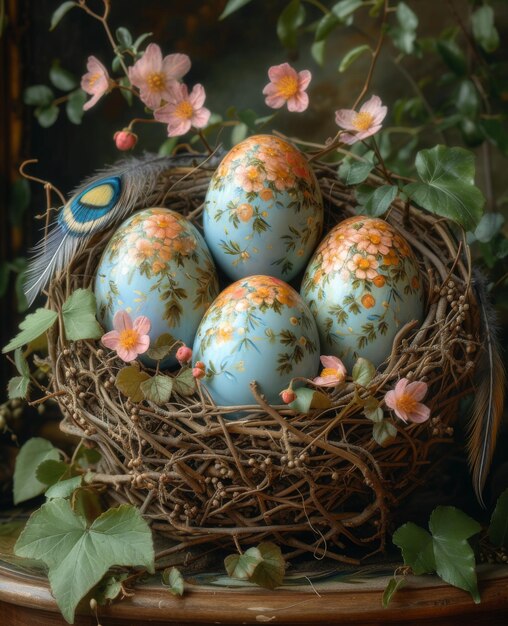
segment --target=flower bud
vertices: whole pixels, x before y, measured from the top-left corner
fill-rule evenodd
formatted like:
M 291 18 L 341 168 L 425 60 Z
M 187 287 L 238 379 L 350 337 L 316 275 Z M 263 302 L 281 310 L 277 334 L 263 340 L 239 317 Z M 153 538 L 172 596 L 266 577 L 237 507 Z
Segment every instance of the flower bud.
M 197 366 L 192 369 L 192 374 L 194 378 L 199 379 L 203 378 L 206 374 L 206 372 L 204 368 L 198 367 Z
M 197 361 L 195 364 L 195 367 L 198 368 L 205 370 L 206 368 L 205 363 L 201 361 Z
M 287 404 L 289 404 L 295 400 L 297 396 L 295 392 L 291 388 L 287 388 L 282 391 L 279 395 L 281 396 L 283 402 Z
M 179 347 L 176 353 L 176 358 L 181 365 L 191 362 L 193 352 L 191 348 L 184 345 Z
M 136 134 L 132 132 L 128 129 L 123 129 L 122 131 L 118 131 L 114 134 L 114 138 L 115 144 L 118 150 L 125 151 L 131 150 L 136 145 L 138 138 Z

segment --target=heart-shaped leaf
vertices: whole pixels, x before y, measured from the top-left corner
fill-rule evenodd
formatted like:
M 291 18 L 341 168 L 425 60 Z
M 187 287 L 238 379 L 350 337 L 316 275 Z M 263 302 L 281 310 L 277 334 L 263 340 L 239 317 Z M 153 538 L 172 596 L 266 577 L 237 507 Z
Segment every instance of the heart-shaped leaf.
M 139 369 L 139 366 L 133 365 L 122 368 L 117 374 L 115 383 L 117 388 L 133 402 L 137 403 L 142 401 L 145 397 L 142 389 L 141 388 L 141 384 L 150 378 L 149 374 Z
M 173 595 L 182 596 L 184 592 L 184 580 L 182 575 L 179 570 L 175 567 L 171 567 L 164 570 L 162 574 L 162 581 L 163 583 Z
M 307 413 L 312 409 L 325 409 L 331 407 L 331 401 L 327 395 L 319 391 L 305 387 L 301 387 L 295 390 L 296 399 L 287 406 L 294 410 L 303 413 Z
M 409 522 L 398 528 L 393 535 L 392 539 L 394 544 L 398 546 L 401 550 L 405 564 L 411 567 L 415 575 L 420 575 L 426 573 L 433 573 L 436 569 L 436 565 L 434 557 L 432 537 L 429 532 L 413 523 Z
M 373 364 L 368 360 L 360 356 L 356 362 L 353 367 L 352 374 L 353 381 L 362 387 L 366 387 L 371 381 L 375 377 L 376 370 Z
M 43 493 L 47 487 L 44 483 L 37 479 L 36 474 L 37 469 L 40 464 L 49 459 L 58 460 L 60 455 L 57 449 L 48 440 L 37 437 L 28 440 L 21 448 L 16 458 L 14 474 L 14 482 L 13 486 L 14 502 L 16 504 L 32 498 Z
M 98 339 L 103 335 L 103 330 L 96 319 L 96 299 L 94 293 L 88 289 L 76 289 L 69 297 L 62 306 L 62 314 L 65 330 L 66 338 L 73 341 L 81 339 Z
M 171 397 L 173 386 L 173 380 L 171 377 L 164 375 L 155 375 L 140 383 L 140 389 L 146 399 L 159 405 L 167 403 Z
M 242 554 L 237 554 L 229 555 L 225 558 L 224 562 L 227 573 L 232 578 L 243 580 L 249 580 L 253 574 L 255 569 L 262 559 L 262 555 L 258 549 L 254 547 L 250 548 Z
M 250 578 L 250 581 L 264 588 L 270 589 L 274 589 L 283 583 L 286 564 L 279 547 L 275 544 L 271 542 L 262 542 L 257 547 L 262 559 L 255 568 L 253 573 Z

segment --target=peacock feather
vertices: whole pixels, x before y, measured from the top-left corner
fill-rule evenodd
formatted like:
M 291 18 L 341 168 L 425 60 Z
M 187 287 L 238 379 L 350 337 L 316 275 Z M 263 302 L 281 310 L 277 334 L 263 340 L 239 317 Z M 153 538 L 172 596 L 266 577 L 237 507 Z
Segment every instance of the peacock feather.
M 141 158 L 131 157 L 99 171 L 84 181 L 73 193 L 69 200 L 60 210 L 57 218 L 46 237 L 34 247 L 25 282 L 25 294 L 30 305 L 56 274 L 67 267 L 76 255 L 89 241 L 93 235 L 108 228 L 122 220 L 136 208 L 142 208 L 144 201 L 148 199 L 155 189 L 162 173 L 176 167 L 200 166 L 206 163 L 212 167 L 217 165 L 221 155 L 199 155 L 180 154 L 172 156 L 162 157 L 147 155 Z

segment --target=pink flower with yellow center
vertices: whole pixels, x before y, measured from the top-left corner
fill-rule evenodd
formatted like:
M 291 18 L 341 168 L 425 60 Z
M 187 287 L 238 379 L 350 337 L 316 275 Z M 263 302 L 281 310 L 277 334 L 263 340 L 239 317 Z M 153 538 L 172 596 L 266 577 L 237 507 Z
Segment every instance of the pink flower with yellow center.
M 387 113 L 387 107 L 382 105 L 381 99 L 374 94 L 368 101 L 363 104 L 358 112 L 348 109 L 343 109 L 336 111 L 335 118 L 337 125 L 348 132 L 342 133 L 340 138 L 343 143 L 348 144 L 353 144 L 370 136 L 375 134 L 381 129 L 382 123 Z
M 144 316 L 139 316 L 133 322 L 130 316 L 126 311 L 121 310 L 116 312 L 113 321 L 114 330 L 111 331 L 102 336 L 101 341 L 104 346 L 116 351 L 118 356 L 126 362 L 130 362 L 136 359 L 139 354 L 142 354 L 148 350 L 150 343 L 149 333 L 151 326 L 150 320 Z
M 363 250 L 370 254 L 380 254 L 384 255 L 388 254 L 392 243 L 391 237 L 375 229 L 369 229 L 366 233 L 362 232 L 361 240 L 357 244 L 358 250 Z
M 190 256 L 194 251 L 196 247 L 196 241 L 191 237 L 184 237 L 174 240 L 172 245 L 175 252 L 180 254 L 183 256 Z
M 211 113 L 208 109 L 203 106 L 206 98 L 205 88 L 200 84 L 196 84 L 189 94 L 188 87 L 184 84 L 174 84 L 171 88 L 167 100 L 167 104 L 154 112 L 155 119 L 162 122 L 167 123 L 167 132 L 169 137 L 180 136 L 186 134 L 192 127 L 200 129 L 206 126 L 210 117 Z
M 347 265 L 348 269 L 356 275 L 356 277 L 363 280 L 368 279 L 372 280 L 376 277 L 377 271 L 378 263 L 373 255 L 362 256 L 362 254 L 356 253 Z
M 313 383 L 320 386 L 327 387 L 335 387 L 344 382 L 347 372 L 345 367 L 341 360 L 334 356 L 321 355 L 320 359 L 323 369 L 318 377 L 314 378 Z
M 245 192 L 258 192 L 262 190 L 264 181 L 266 177 L 263 171 L 252 165 L 241 165 L 236 168 L 234 176 L 235 178 L 235 183 L 239 185 Z
M 294 186 L 295 182 L 294 174 L 293 173 L 286 162 L 278 159 L 274 159 L 266 162 L 266 176 L 268 180 L 274 183 L 276 188 L 280 191 L 284 191 L 284 190 Z
M 92 95 L 92 98 L 83 105 L 83 110 L 88 110 L 95 105 L 102 96 L 110 90 L 113 84 L 105 67 L 95 56 L 88 56 L 87 67 L 88 72 L 84 74 L 81 80 L 81 87 L 87 94 Z
M 385 402 L 388 407 L 393 410 L 398 417 L 405 422 L 422 423 L 428 420 L 430 416 L 430 408 L 421 402 L 427 393 L 428 387 L 425 382 L 417 381 L 410 382 L 407 378 L 402 378 L 397 383 L 394 390 L 388 391 L 385 396 Z
M 266 97 L 264 102 L 271 108 L 277 109 L 287 104 L 289 112 L 302 112 L 306 110 L 309 103 L 309 99 L 306 90 L 311 80 L 312 76 L 310 70 L 303 70 L 298 72 L 287 63 L 269 67 L 268 74 L 270 81 L 263 89 L 263 93 Z
M 259 286 L 256 291 L 248 294 L 247 298 L 253 303 L 258 306 L 260 306 L 263 304 L 269 306 L 273 304 L 277 294 L 275 288 L 266 286 Z
M 161 48 L 152 42 L 146 49 L 143 55 L 129 70 L 129 78 L 133 86 L 138 87 L 140 91 L 140 99 L 152 110 L 158 108 L 163 100 L 169 101 L 171 88 L 190 70 L 191 62 L 188 56 L 184 54 L 172 54 L 163 58 Z
M 151 242 L 145 239 L 138 239 L 134 244 L 134 249 L 131 248 L 131 253 L 137 261 L 143 261 L 149 259 L 154 254 L 154 250 L 153 246 Z
M 145 232 L 148 236 L 163 240 L 167 239 L 171 240 L 179 236 L 182 230 L 182 227 L 179 221 L 171 214 L 161 214 L 157 215 L 153 215 L 147 218 L 144 225 Z

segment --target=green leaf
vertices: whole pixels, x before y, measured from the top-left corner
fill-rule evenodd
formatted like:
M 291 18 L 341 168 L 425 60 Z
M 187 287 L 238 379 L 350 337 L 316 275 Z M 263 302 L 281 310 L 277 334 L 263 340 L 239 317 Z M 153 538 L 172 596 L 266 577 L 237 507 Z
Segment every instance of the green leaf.
M 30 186 L 27 180 L 23 178 L 17 178 L 11 186 L 9 197 L 9 218 L 12 225 L 17 227 L 21 227 L 23 223 L 23 216 L 30 203 L 30 199 L 31 195 L 30 190 Z
M 433 536 L 433 547 L 437 573 L 444 581 L 470 593 L 475 603 L 479 603 L 480 599 L 477 584 L 474 553 L 467 539 L 481 530 L 480 524 L 458 509 L 450 506 L 438 506 L 431 514 L 429 526 Z
M 88 526 L 84 517 L 75 514 L 67 500 L 56 499 L 45 504 L 31 516 L 16 543 L 15 552 L 18 556 L 39 559 L 45 562 L 49 569 L 48 575 L 53 595 L 65 619 L 72 623 L 77 604 L 102 578 L 111 566 L 145 566 L 152 574 L 154 570 L 154 552 L 151 530 L 135 506 L 125 505 L 109 510 Z
M 304 23 L 305 17 L 305 10 L 300 0 L 292 0 L 286 6 L 280 15 L 277 22 L 277 34 L 283 46 L 289 50 L 296 50 L 297 46 L 298 30 L 300 26 Z
M 241 580 L 250 580 L 257 566 L 262 561 L 262 555 L 257 547 L 250 548 L 242 554 L 237 554 L 229 555 L 225 558 L 224 562 L 227 573 L 229 577 Z
M 261 557 L 261 561 L 256 566 L 249 580 L 261 587 L 272 590 L 283 584 L 286 564 L 279 547 L 273 543 L 269 542 L 262 542 L 256 547 Z
M 140 385 L 150 378 L 149 374 L 143 371 L 139 370 L 139 366 L 133 365 L 121 368 L 117 374 L 115 383 L 118 389 L 128 397 L 132 402 L 137 403 L 142 401 L 145 397 Z
M 182 596 L 184 592 L 184 580 L 182 575 L 179 570 L 175 566 L 170 568 L 166 568 L 162 573 L 162 581 L 163 583 L 173 595 Z
M 436 569 L 436 565 L 434 557 L 432 536 L 424 529 L 411 522 L 409 522 L 398 528 L 393 535 L 392 539 L 393 543 L 401 549 L 405 565 L 409 565 L 412 569 L 415 575 L 420 575 L 426 573 L 433 573 Z
M 57 88 L 64 92 L 70 91 L 76 88 L 78 84 L 78 82 L 74 75 L 70 72 L 61 67 L 58 63 L 54 63 L 50 70 L 49 77 L 52 84 Z
M 385 447 L 395 439 L 397 435 L 397 429 L 389 420 L 383 419 L 373 424 L 373 438 L 375 442 L 382 447 Z
M 353 381 L 359 385 L 366 387 L 371 381 L 374 377 L 376 373 L 376 369 L 374 365 L 368 360 L 360 356 L 356 362 L 353 367 L 352 374 Z
M 485 200 L 481 191 L 474 184 L 475 167 L 473 154 L 462 148 L 449 148 L 442 145 L 438 145 L 431 149 L 421 150 L 416 156 L 416 168 L 420 177 L 423 182 L 410 183 L 404 187 L 404 192 L 418 204 L 432 213 L 446 217 L 460 224 L 467 230 L 473 230 L 479 222 L 482 215 Z
M 362 44 L 350 50 L 343 58 L 339 66 L 339 72 L 342 73 L 348 69 L 352 64 L 366 52 L 372 53 L 372 50 L 370 46 L 366 44 Z
M 49 105 L 50 106 L 37 107 L 34 112 L 35 116 L 37 119 L 41 127 L 48 128 L 52 126 L 56 121 L 59 115 L 59 107 L 53 104 Z
M 363 0 L 341 0 L 333 5 L 331 9 L 332 13 L 340 20 L 343 22 L 354 12 L 363 5 Z
M 142 43 L 148 38 L 152 36 L 154 32 L 148 32 L 140 35 L 135 41 L 132 47 L 133 47 L 134 51 L 137 52 Z
M 494 11 L 489 5 L 485 4 L 475 10 L 471 17 L 472 25 L 472 30 L 474 38 L 479 45 L 488 53 L 494 52 L 499 46 L 500 40 L 498 32 L 494 24 Z
M 80 487 L 82 483 L 83 477 L 80 475 L 63 480 L 57 482 L 48 488 L 45 494 L 47 500 L 51 500 L 70 497 L 76 489 Z
M 418 24 L 418 17 L 410 7 L 403 2 L 397 3 L 396 15 L 398 26 L 390 28 L 390 34 L 396 47 L 406 54 L 411 54 L 415 51 L 416 31 Z
M 153 402 L 156 404 L 161 405 L 167 403 L 171 397 L 173 385 L 173 380 L 171 377 L 164 375 L 155 375 L 140 383 L 140 389 L 146 400 Z
M 128 577 L 127 573 L 111 576 L 106 576 L 98 585 L 93 595 L 100 606 L 106 605 L 109 601 L 116 599 L 123 589 L 122 582 Z
M 62 314 L 66 337 L 69 340 L 74 341 L 82 339 L 99 339 L 102 335 L 104 331 L 96 319 L 96 299 L 94 293 L 89 289 L 76 289 L 67 299 L 62 307 Z
M 39 464 L 36 470 L 36 477 L 41 483 L 50 486 L 59 481 L 69 470 L 69 466 L 62 460 L 49 459 Z
M 394 594 L 407 583 L 407 579 L 404 577 L 398 577 L 394 576 L 388 583 L 384 591 L 382 598 L 382 608 L 388 608 Z
M 23 101 L 26 105 L 43 107 L 51 105 L 55 97 L 53 92 L 47 85 L 33 85 L 25 89 L 23 93 Z
M 499 496 L 496 506 L 492 515 L 488 531 L 489 538 L 492 544 L 497 547 L 508 547 L 508 488 Z
M 346 185 L 355 185 L 364 181 L 368 176 L 374 167 L 374 163 L 367 161 L 354 159 L 347 156 L 342 162 L 338 171 L 339 176 Z
M 383 410 L 380 406 L 378 401 L 371 395 L 363 404 L 363 412 L 366 417 L 374 423 L 378 423 L 382 422 L 384 418 L 384 414 Z
M 14 355 L 14 359 L 17 370 L 20 375 L 26 377 L 30 377 L 30 370 L 27 361 L 22 352 L 21 348 L 16 348 Z
M 191 368 L 187 368 L 180 371 L 173 379 L 173 391 L 178 394 L 185 397 L 191 396 L 195 393 L 196 389 L 196 383 Z
M 66 104 L 66 113 L 68 118 L 70 122 L 77 125 L 81 124 L 84 113 L 83 106 L 87 99 L 87 95 L 82 89 L 78 89 L 69 94 L 69 98 Z
M 51 19 L 50 31 L 54 30 L 54 29 L 59 23 L 66 14 L 78 4 L 72 1 L 66 1 L 61 4 L 53 13 Z
M 508 157 L 508 133 L 505 127 L 498 119 L 482 119 L 480 122 L 480 128 L 486 138 L 506 157 Z
M 156 361 L 161 360 L 168 356 L 174 349 L 177 341 L 171 334 L 167 333 L 163 333 L 153 342 L 151 343 L 149 348 L 146 353 L 146 356 Z
M 127 28 L 123 27 L 116 28 L 116 37 L 119 44 L 125 48 L 129 48 L 133 45 L 133 40 L 132 36 L 130 32 Z
M 320 391 L 319 391 L 305 387 L 301 387 L 294 390 L 297 398 L 287 406 L 294 410 L 303 413 L 308 413 L 310 409 L 327 408 L 331 407 L 331 402 L 328 396 Z
M 18 261 L 18 268 L 16 269 L 15 290 L 17 302 L 17 311 L 20 313 L 24 313 L 29 307 L 24 291 L 25 280 L 28 267 L 28 263 L 26 259 L 22 258 L 15 259 Z
M 505 221 L 505 216 L 501 213 L 494 212 L 492 213 L 485 213 L 482 217 L 478 225 L 473 234 L 472 241 L 477 240 L 483 243 L 487 243 L 493 239 L 499 232 Z
M 311 49 L 311 54 L 314 59 L 318 65 L 323 66 L 324 64 L 324 58 L 325 54 L 326 42 L 321 40 L 320 42 L 316 42 L 312 44 Z
M 159 156 L 169 156 L 173 154 L 173 151 L 176 146 L 178 142 L 178 137 L 172 137 L 167 139 L 163 142 L 159 148 L 158 153 Z
M 364 185 L 357 187 L 356 192 L 356 198 L 361 208 L 361 212 L 373 216 L 377 217 L 382 215 L 390 208 L 391 204 L 396 198 L 399 188 L 395 185 L 389 185 L 385 184 L 374 188 Z
M 26 399 L 28 393 L 30 381 L 29 377 L 21 376 L 15 376 L 10 379 L 7 386 L 8 399 Z
M 240 123 L 232 127 L 231 136 L 231 142 L 233 146 L 240 142 L 247 137 L 248 131 L 248 127 L 244 123 Z
M 252 0 L 228 0 L 228 1 L 223 11 L 219 17 L 219 20 L 222 20 L 250 2 Z
M 251 130 L 255 130 L 256 122 L 258 118 L 258 114 L 252 109 L 244 109 L 246 110 L 241 110 L 237 113 L 239 120 L 245 124 Z
M 318 23 L 315 34 L 315 42 L 318 43 L 323 42 L 328 36 L 338 25 L 342 23 L 340 19 L 332 12 L 328 12 L 322 17 Z
M 45 490 L 46 486 L 36 478 L 36 470 L 41 463 L 49 459 L 59 460 L 59 452 L 48 440 L 37 437 L 28 440 L 21 448 L 16 458 L 13 483 L 14 505 L 42 494 Z
M 462 115 L 473 119 L 477 114 L 480 106 L 480 96 L 473 82 L 467 79 L 463 79 L 460 83 L 454 102 L 457 109 Z
M 467 61 L 465 55 L 455 41 L 439 39 L 437 42 L 437 49 L 444 61 L 448 66 L 456 75 L 461 76 L 465 75 L 467 72 Z
M 38 308 L 34 313 L 28 315 L 20 324 L 20 331 L 2 350 L 3 354 L 9 352 L 26 344 L 36 339 L 51 327 L 57 318 L 57 313 L 49 309 Z

